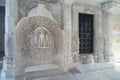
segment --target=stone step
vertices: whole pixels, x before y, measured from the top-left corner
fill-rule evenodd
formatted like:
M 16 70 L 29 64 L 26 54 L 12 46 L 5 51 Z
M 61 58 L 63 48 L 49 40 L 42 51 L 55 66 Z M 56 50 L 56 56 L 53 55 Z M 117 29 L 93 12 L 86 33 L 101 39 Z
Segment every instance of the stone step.
M 120 57 L 120 55 L 114 55 L 114 57 Z
M 58 65 L 53 64 L 50 64 L 46 65 L 42 65 L 33 67 L 29 67 L 25 69 L 25 74 L 26 72 L 25 77 L 26 75 L 26 80 L 31 80 L 37 78 L 42 78 L 47 77 L 54 76 L 58 75 L 62 73 L 62 71 Z
M 42 78 L 32 79 L 35 80 L 78 80 L 76 76 L 72 74 L 67 74 L 65 75 L 61 75 L 49 77 Z
M 116 63 L 120 63 L 120 53 L 114 53 L 114 60 Z
M 116 59 L 114 60 L 116 63 L 120 63 L 120 59 Z
M 113 64 L 107 63 L 96 63 L 92 64 L 85 64 L 81 65 L 81 64 L 76 66 L 75 69 L 80 73 L 84 73 L 98 71 L 106 70 L 113 69 L 114 68 Z
M 117 60 L 116 58 L 115 62 L 119 62 L 120 60 Z
M 120 60 L 120 58 L 113 58 L 116 60 Z
M 114 59 L 116 61 L 120 61 L 120 56 L 115 56 Z
M 116 63 L 120 63 L 120 61 L 116 61 Z
M 120 57 L 114 57 L 114 59 L 120 59 Z
M 115 55 L 120 55 L 120 53 L 114 53 L 116 54 L 112 54 Z
M 120 61 L 120 59 L 114 59 L 114 61 Z
M 116 59 L 113 61 L 120 61 L 120 59 Z
M 114 56 L 120 56 L 120 54 L 114 54 Z
M 120 60 L 120 58 L 114 58 L 114 60 Z

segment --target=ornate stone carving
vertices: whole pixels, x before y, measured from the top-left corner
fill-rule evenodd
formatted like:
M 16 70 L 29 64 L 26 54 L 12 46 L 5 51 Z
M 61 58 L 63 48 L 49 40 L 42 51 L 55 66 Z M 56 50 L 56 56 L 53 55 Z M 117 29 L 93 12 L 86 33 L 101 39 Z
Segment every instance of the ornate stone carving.
M 2 72 L 1 76 L 3 77 L 7 76 L 5 77 L 14 77 L 15 75 L 15 62 L 13 58 L 11 57 L 4 56 L 3 59 L 3 68 L 1 72 Z M 7 73 L 7 74 L 6 75 L 6 73 Z
M 97 53 L 101 53 L 100 54 L 104 52 L 104 36 L 103 38 L 102 34 L 99 34 L 97 37 L 97 42 L 98 46 L 97 49 Z
M 72 38 L 72 52 L 79 52 L 79 39 L 77 34 L 74 34 Z
M 98 55 L 99 54 L 93 54 L 94 62 L 97 63 L 99 62 Z
M 21 54 L 21 58 L 25 61 L 27 66 L 30 65 L 30 66 L 34 65 L 38 65 L 42 63 L 48 63 L 52 61 L 59 52 L 59 49 L 61 44 L 61 40 L 60 29 L 59 24 L 48 18 L 40 16 L 36 16 L 32 17 L 28 17 L 21 20 L 18 24 L 15 33 L 16 31 L 15 39 L 16 37 L 16 59 L 18 55 Z M 19 56 L 18 59 L 20 58 Z
M 80 62 L 83 64 L 87 64 L 94 63 L 94 56 L 89 54 L 80 54 Z
M 93 55 L 86 55 L 84 63 L 86 63 L 84 64 L 94 63 Z
M 52 34 L 50 34 L 50 33 L 46 28 L 42 27 L 38 27 L 38 29 L 37 27 L 32 35 L 31 39 L 31 43 L 34 47 L 35 48 L 48 48 L 52 46 L 53 44 L 54 46 L 54 42 Z
M 114 24 L 113 30 L 116 31 L 120 31 L 120 24 L 119 23 L 115 25 Z
M 101 63 L 105 61 L 104 54 L 100 53 L 98 55 L 98 62 Z
M 120 3 L 119 5 L 120 1 L 118 0 L 110 0 L 106 2 L 105 2 L 102 4 L 103 10 L 109 12 L 109 13 L 118 14 L 120 13 L 119 9 L 120 7 Z

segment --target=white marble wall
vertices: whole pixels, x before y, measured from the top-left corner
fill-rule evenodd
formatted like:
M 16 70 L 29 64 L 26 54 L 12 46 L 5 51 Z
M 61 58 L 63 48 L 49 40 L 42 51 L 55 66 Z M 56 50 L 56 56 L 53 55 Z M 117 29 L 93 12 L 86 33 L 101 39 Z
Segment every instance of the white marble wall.
M 52 13 L 52 15 L 56 21 L 60 24 L 63 31 L 64 32 L 60 34 L 62 34 L 64 38 L 63 39 L 63 46 L 60 57 L 60 61 L 63 68 L 66 70 L 71 67 L 74 66 L 75 61 L 83 63 L 79 60 L 75 60 L 73 59 L 77 59 L 73 57 L 80 52 L 79 51 L 75 52 L 75 55 L 72 51 L 72 37 L 75 33 L 78 37 L 78 17 L 77 15 L 79 12 L 84 13 L 92 14 L 95 16 L 94 21 L 94 54 L 90 55 L 78 55 L 79 56 L 83 58 L 84 58 L 84 56 L 88 57 L 91 60 L 87 60 L 88 62 L 90 61 L 91 63 L 98 62 L 104 62 L 104 56 L 107 62 L 107 57 L 108 59 L 111 54 L 111 37 L 110 39 L 111 33 L 111 14 L 110 14 L 105 10 L 103 11 L 101 7 L 101 2 L 97 2 L 97 0 L 96 0 L 89 2 L 89 0 L 60 0 L 56 1 L 56 0 L 53 1 L 49 0 L 51 1 L 44 0 L 46 1 L 40 0 L 19 0 L 17 3 L 17 0 L 6 0 L 6 14 L 5 35 L 5 55 L 9 57 L 14 57 L 14 33 L 15 27 L 18 21 L 23 18 L 27 16 L 28 12 L 33 8 L 34 8 L 40 3 L 44 4 L 48 10 Z M 92 61 L 93 60 L 95 61 Z
M 112 42 L 112 51 L 114 56 L 114 60 L 115 62 L 119 62 L 120 60 L 119 56 L 120 58 L 120 14 L 112 14 L 111 19 L 112 17 L 112 25 L 111 23 L 112 27 L 112 34 L 111 38 Z

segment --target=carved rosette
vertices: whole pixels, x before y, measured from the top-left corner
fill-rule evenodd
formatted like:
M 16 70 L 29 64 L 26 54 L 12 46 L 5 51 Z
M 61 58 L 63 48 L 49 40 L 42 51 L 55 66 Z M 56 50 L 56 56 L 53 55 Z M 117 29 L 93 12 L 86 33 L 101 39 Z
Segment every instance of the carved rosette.
M 28 17 L 21 20 L 18 24 L 16 30 L 16 36 L 15 34 L 16 42 L 16 54 L 21 54 L 22 56 L 22 57 L 26 63 L 30 66 L 34 65 L 38 65 L 42 63 L 48 63 L 52 61 L 59 52 L 60 44 L 61 44 L 61 40 L 60 29 L 61 31 L 59 24 L 50 19 L 46 17 L 39 16 L 35 16 L 33 17 Z

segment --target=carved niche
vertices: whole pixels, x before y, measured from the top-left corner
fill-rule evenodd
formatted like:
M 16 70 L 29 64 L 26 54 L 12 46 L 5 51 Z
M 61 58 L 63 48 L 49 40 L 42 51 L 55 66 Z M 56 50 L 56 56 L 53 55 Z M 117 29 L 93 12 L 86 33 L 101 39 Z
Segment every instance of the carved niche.
M 61 37 L 60 32 L 61 30 L 59 24 L 50 19 L 46 17 L 40 16 L 33 16 L 35 17 L 30 17 L 24 18 L 18 23 L 15 33 L 16 31 L 15 37 L 16 41 L 15 46 L 16 44 L 16 53 L 15 55 L 19 58 L 16 59 L 21 59 L 25 61 L 25 65 L 30 65 L 30 66 L 42 64 L 40 63 L 49 63 L 53 60 L 54 60 L 55 57 L 59 52 L 60 47 L 61 43 Z M 21 57 L 19 57 L 16 55 L 21 55 Z
M 52 34 L 45 28 L 43 27 L 39 27 L 35 29 L 33 34 L 31 34 L 31 43 L 33 47 L 34 45 L 34 49 L 37 48 L 37 49 L 48 48 L 52 47 L 53 44 L 54 46 L 54 42 Z

